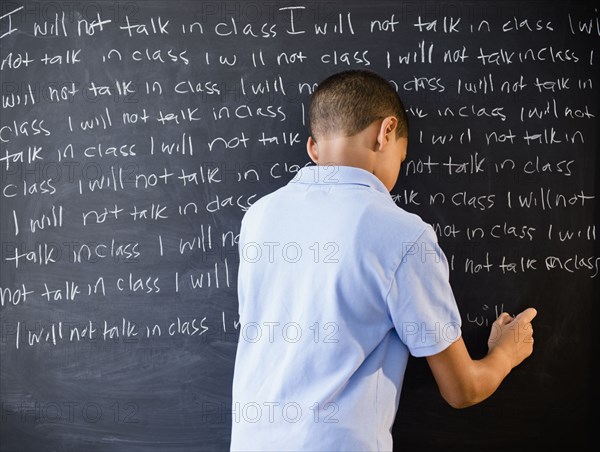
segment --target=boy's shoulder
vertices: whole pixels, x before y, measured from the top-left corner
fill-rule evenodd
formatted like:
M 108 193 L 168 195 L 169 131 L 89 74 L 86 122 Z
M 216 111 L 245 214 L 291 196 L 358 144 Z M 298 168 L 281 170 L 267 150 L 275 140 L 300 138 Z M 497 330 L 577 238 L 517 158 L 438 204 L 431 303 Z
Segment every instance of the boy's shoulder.
M 408 211 L 397 205 L 392 197 L 386 197 L 385 202 L 375 203 L 369 204 L 366 208 L 365 216 L 368 220 L 372 228 L 376 229 L 382 238 L 393 239 L 400 237 L 416 239 L 425 231 L 429 228 L 433 229 L 430 224 L 424 221 L 420 215 Z M 377 193 L 379 195 L 385 195 Z
M 283 186 L 275 190 L 264 195 L 257 199 L 255 199 L 249 207 L 247 207 L 242 218 L 242 221 L 251 216 L 256 212 L 264 208 L 271 198 L 278 196 L 279 192 L 287 186 Z

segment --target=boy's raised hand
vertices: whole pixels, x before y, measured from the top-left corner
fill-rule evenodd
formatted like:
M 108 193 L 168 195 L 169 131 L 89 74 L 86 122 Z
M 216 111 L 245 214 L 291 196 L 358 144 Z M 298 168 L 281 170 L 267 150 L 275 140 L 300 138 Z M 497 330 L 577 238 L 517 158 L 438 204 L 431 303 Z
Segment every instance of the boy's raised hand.
M 531 323 L 537 314 L 537 310 L 531 307 L 526 309 L 513 318 L 507 313 L 503 312 L 493 324 L 492 328 L 488 341 L 489 353 L 500 353 L 504 354 L 509 363 L 511 369 L 515 367 L 532 354 L 533 350 L 533 328 Z

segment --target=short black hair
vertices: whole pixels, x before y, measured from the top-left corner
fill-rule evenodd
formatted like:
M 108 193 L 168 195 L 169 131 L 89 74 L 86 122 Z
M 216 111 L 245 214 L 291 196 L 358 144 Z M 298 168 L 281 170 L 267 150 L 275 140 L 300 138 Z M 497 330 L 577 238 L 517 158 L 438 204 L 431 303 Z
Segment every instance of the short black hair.
M 354 69 L 336 73 L 328 77 L 320 83 L 311 96 L 309 111 L 309 127 L 310 135 L 315 139 L 337 136 L 352 136 L 363 130 L 374 121 L 389 116 L 395 116 L 398 120 L 398 126 L 396 132 L 397 137 L 408 137 L 408 118 L 401 100 L 392 84 L 376 72 L 364 69 Z

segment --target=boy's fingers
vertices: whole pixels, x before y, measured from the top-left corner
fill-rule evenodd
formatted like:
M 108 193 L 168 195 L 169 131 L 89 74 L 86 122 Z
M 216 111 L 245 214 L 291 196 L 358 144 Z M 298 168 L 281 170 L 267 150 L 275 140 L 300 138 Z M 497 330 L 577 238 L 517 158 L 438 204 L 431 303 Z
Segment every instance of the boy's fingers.
M 508 313 L 504 312 L 502 312 L 498 317 L 496 320 L 496 322 L 501 326 L 510 323 L 513 319 Z
M 529 323 L 535 318 L 537 314 L 537 310 L 531 307 L 526 309 L 520 313 L 516 316 L 515 320 L 517 320 L 524 323 Z

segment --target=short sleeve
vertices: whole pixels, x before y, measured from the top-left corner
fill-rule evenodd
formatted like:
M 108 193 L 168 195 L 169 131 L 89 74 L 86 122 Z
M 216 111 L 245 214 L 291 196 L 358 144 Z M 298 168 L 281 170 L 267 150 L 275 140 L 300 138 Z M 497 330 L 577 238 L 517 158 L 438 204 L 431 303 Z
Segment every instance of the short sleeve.
M 386 300 L 390 316 L 400 338 L 414 357 L 430 356 L 442 351 L 461 336 L 461 318 L 449 280 L 449 268 L 447 259 L 439 245 L 435 232 L 431 226 L 428 226 L 416 240 L 402 243 L 402 258 L 396 269 Z

